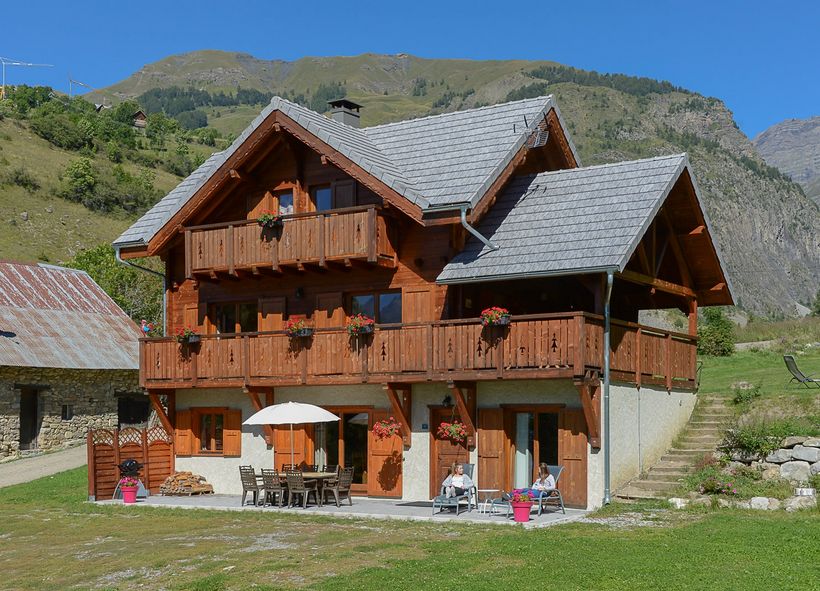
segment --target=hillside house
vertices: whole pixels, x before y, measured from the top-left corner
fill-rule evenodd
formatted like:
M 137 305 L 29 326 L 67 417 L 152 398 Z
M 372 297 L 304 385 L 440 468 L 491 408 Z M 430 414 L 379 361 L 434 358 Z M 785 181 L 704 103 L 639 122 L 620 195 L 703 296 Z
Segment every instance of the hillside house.
M 292 400 L 318 404 L 340 415 L 340 423 L 297 428 L 297 463 L 354 465 L 357 493 L 414 500 L 431 499 L 453 460 L 474 462 L 480 489 L 506 489 L 531 483 L 539 462 L 565 465 L 560 487 L 569 506 L 596 507 L 617 487 L 659 457 L 688 418 L 695 401 L 697 307 L 732 304 L 732 294 L 686 154 L 583 168 L 553 97 L 543 97 L 359 129 L 359 106 L 346 100 L 334 103 L 332 119 L 276 97 L 226 151 L 216 153 L 123 234 L 114 245 L 124 258 L 158 256 L 165 262 L 168 335 L 185 326 L 199 330 L 201 342 L 182 346 L 170 337 L 140 342 L 140 377 L 167 429 L 175 431 L 175 468 L 203 474 L 219 493 L 240 491 L 237 465 L 276 466 L 291 462 L 287 429 L 244 427 L 241 422 L 264 405 Z M 687 331 L 679 334 L 637 324 L 640 309 L 678 308 L 690 317 Z M 346 316 L 362 313 L 376 320 L 373 334 L 351 337 L 345 329 Z M 512 313 L 509 326 L 483 327 L 478 315 L 490 306 L 502 306 Z M 461 420 L 469 436 L 462 444 L 438 436 L 439 424 Z M 393 439 L 376 439 L 371 426 L 391 415 L 403 425 Z M 315 330 L 311 337 L 289 338 L 282 323 L 302 318 Z M 265 229 L 256 220 L 267 211 L 282 215 L 281 226 Z
M 136 128 L 143 129 L 147 126 L 147 116 L 144 111 L 138 110 L 133 114 L 132 119 L 132 126 Z
M 47 450 L 84 442 L 88 429 L 146 422 L 149 410 L 147 399 L 138 384 L 138 346 L 139 330 L 131 320 L 85 272 L 50 265 L 0 262 L 0 459 L 29 450 Z

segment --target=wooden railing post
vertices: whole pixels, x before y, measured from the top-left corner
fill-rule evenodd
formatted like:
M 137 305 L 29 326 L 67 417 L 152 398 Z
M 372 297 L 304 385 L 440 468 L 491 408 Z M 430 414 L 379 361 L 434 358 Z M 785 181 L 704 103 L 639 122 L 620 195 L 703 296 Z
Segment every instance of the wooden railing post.
M 667 390 L 671 390 L 672 386 L 672 378 L 671 355 L 671 351 L 672 335 L 667 332 L 665 340 L 665 370 L 666 386 Z
M 586 360 L 585 319 L 582 314 L 575 315 L 576 337 L 574 363 L 574 374 L 577 376 L 584 375 Z
M 318 219 L 318 234 L 317 238 L 319 246 L 319 267 L 326 267 L 326 255 L 327 251 L 326 238 L 326 229 L 325 227 L 330 217 L 322 214 Z
M 245 334 L 242 338 L 242 363 L 244 383 L 246 387 L 250 382 L 250 353 L 249 336 Z
M 190 379 L 192 386 L 196 386 L 198 383 L 198 347 L 189 347 L 190 361 L 190 365 L 189 369 L 190 373 Z
M 433 351 L 434 334 L 433 336 L 434 326 L 429 322 L 426 326 L 426 342 L 427 364 L 427 376 L 428 380 L 432 380 L 433 375 L 434 349 Z
M 226 255 L 229 274 L 234 275 L 235 273 L 234 246 L 234 225 L 228 225 L 226 233 Z
M 635 381 L 638 388 L 640 388 L 642 384 L 642 345 L 641 341 L 642 329 L 639 325 L 636 332 L 636 341 L 635 339 L 636 346 L 635 369 Z
M 367 211 L 367 232 L 368 236 L 367 245 L 367 258 L 368 262 L 377 262 L 377 216 L 375 206 L 371 206 Z
M 191 230 L 186 230 L 184 234 L 185 267 L 185 275 L 186 279 L 193 279 L 192 240 L 192 234 Z

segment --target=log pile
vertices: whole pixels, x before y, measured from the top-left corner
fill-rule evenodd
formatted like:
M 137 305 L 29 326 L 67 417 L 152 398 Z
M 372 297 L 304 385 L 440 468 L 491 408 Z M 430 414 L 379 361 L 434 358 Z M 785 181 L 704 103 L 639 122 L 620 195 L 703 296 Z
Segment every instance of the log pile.
M 160 487 L 160 494 L 168 496 L 185 496 L 205 494 L 213 494 L 213 486 L 205 481 L 204 477 L 188 471 L 176 472 L 168 477 Z

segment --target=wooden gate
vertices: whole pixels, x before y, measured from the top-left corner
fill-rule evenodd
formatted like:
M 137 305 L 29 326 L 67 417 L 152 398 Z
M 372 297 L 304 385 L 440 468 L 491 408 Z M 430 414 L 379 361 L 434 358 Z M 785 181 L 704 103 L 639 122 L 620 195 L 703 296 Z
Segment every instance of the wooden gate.
M 92 430 L 87 434 L 89 500 L 104 500 L 112 497 L 119 478 L 118 464 L 130 458 L 144 465 L 140 472 L 140 479 L 153 495 L 159 492 L 159 487 L 174 470 L 174 461 L 172 438 L 161 425 L 146 429 L 128 428 L 120 430 Z

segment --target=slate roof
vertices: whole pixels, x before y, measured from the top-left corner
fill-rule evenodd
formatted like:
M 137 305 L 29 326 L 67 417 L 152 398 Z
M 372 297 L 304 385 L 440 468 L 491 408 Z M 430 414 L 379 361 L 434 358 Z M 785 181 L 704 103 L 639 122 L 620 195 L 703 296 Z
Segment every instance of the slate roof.
M 471 237 L 464 249 L 449 262 L 436 281 L 446 283 L 600 272 L 610 269 L 623 271 L 631 255 L 681 173 L 689 165 L 686 154 L 542 173 L 514 178 L 480 224 L 478 230 L 501 249 L 495 251 Z
M 237 150 L 271 113 L 278 110 L 422 209 L 465 203 L 473 205 L 477 202 L 551 108 L 561 117 L 553 100 L 551 96 L 523 100 L 361 129 L 346 125 L 279 97 L 274 97 L 271 102 L 226 150 L 213 155 L 118 238 L 114 243 L 115 247 L 145 245 Z
M 14 366 L 83 369 L 138 369 L 138 327 L 85 272 L 48 265 L 5 262 L 0 261 L 0 366 Z

